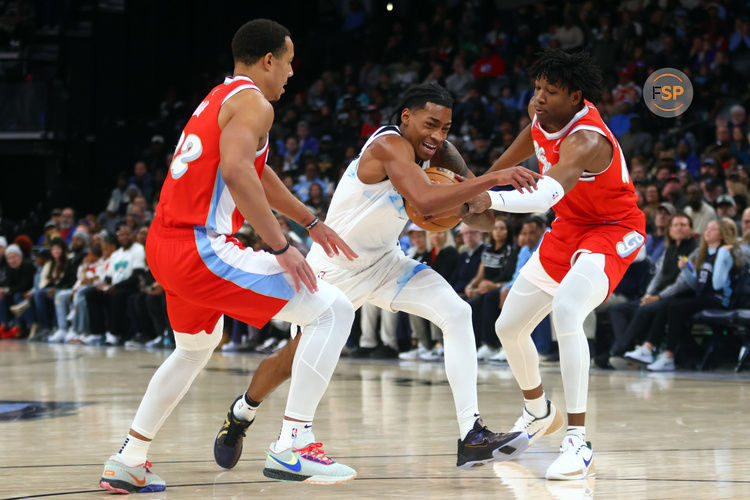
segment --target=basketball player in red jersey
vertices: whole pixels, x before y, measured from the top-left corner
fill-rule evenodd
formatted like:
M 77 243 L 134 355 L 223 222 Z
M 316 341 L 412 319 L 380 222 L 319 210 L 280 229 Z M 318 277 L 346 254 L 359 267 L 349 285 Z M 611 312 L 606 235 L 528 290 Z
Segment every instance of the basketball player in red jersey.
M 636 205 L 637 199 L 620 146 L 592 103 L 598 96 L 602 82 L 599 70 L 585 53 L 570 54 L 556 50 L 545 52 L 530 71 L 536 89 L 528 109 L 532 120 L 489 171 L 512 167 L 535 153 L 544 176 L 535 192 L 490 192 L 493 209 L 511 212 L 543 212 L 554 206 L 556 218 L 537 251 L 525 266 L 510 291 L 496 325 L 496 330 L 505 350 L 511 369 L 523 392 L 526 406 L 512 430 L 526 431 L 531 442 L 562 427 L 562 415 L 544 395 L 538 364 L 538 355 L 530 336 L 537 324 L 550 312 L 559 343 L 560 363 L 568 417 L 568 428 L 557 459 L 546 470 L 547 479 L 581 479 L 592 470 L 593 450 L 585 438 L 585 417 L 590 359 L 587 340 L 583 331 L 583 319 L 614 290 L 645 240 L 645 216 Z
M 331 255 L 341 253 L 349 260 L 357 255 L 329 228 L 292 195 L 266 163 L 269 130 L 275 116 L 270 102 L 279 99 L 292 72 L 293 46 L 288 29 L 272 21 L 258 18 L 243 25 L 233 37 L 234 75 L 213 89 L 197 108 L 184 129 L 161 193 L 161 198 L 145 247 L 150 270 L 165 290 L 170 321 L 175 333 L 176 349 L 153 375 L 121 451 L 107 460 L 99 486 L 122 493 L 163 491 L 166 483 L 151 471 L 146 456 L 151 440 L 207 362 L 222 336 L 224 313 L 260 328 L 273 317 L 305 326 L 304 333 L 295 338 L 296 354 L 291 362 L 291 386 L 279 439 L 266 450 L 266 475 L 273 478 L 328 483 L 350 480 L 356 471 L 325 456 L 320 443 L 295 441 L 294 437 L 311 427 L 314 413 L 326 389 L 341 350 L 349 334 L 354 315 L 352 304 L 338 288 L 317 280 L 306 260 L 285 238 L 271 207 L 307 227 L 311 238 Z M 273 251 L 257 252 L 242 247 L 232 236 L 246 219 Z M 238 398 L 239 412 L 247 403 Z

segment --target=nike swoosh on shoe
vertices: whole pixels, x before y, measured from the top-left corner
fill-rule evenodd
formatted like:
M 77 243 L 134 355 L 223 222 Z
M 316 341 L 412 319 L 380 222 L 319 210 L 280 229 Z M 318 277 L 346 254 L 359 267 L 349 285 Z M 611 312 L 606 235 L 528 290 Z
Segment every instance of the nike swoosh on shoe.
M 280 464 L 292 471 L 297 472 L 301 470 L 302 465 L 298 458 L 294 455 L 295 461 L 294 463 L 288 463 L 275 457 L 274 455 L 268 454 L 269 457 Z

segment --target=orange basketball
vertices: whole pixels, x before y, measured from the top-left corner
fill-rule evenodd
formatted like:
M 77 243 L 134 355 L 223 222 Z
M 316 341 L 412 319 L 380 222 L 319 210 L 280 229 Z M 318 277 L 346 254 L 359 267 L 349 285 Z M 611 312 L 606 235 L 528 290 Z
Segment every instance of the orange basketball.
M 416 210 L 405 198 L 404 201 L 404 206 L 407 214 L 413 223 L 426 230 L 438 232 L 447 230 L 456 226 L 461 221 L 458 217 L 451 215 L 444 215 L 438 214 L 427 220 L 421 215 Z M 424 171 L 433 182 L 453 184 L 458 182 L 455 177 L 455 173 L 450 170 L 438 167 L 430 167 Z

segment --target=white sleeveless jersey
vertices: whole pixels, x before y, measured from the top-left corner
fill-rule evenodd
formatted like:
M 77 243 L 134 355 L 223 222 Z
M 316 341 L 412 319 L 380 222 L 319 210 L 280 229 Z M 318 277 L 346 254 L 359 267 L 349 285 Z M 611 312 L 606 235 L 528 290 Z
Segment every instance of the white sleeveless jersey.
M 319 267 L 325 263 L 350 268 L 360 268 L 369 266 L 388 252 L 399 246 L 398 238 L 408 220 L 402 196 L 398 193 L 389 179 L 373 184 L 364 184 L 357 175 L 360 158 L 364 152 L 376 138 L 387 135 L 402 134 L 397 126 L 389 125 L 378 128 L 367 141 L 358 155 L 349 165 L 336 188 L 329 207 L 325 223 L 339 234 L 342 239 L 360 256 L 352 262 L 342 255 L 329 258 L 318 244 L 314 244 L 308 256 L 309 261 Z M 421 168 L 427 168 L 429 162 L 424 162 Z

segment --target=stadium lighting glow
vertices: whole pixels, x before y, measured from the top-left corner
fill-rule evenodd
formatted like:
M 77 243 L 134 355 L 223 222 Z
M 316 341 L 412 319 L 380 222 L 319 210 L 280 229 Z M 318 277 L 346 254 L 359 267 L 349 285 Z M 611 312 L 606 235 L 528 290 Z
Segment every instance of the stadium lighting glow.
M 388 2 L 386 6 L 386 10 L 389 12 L 393 10 L 394 7 L 392 2 Z

